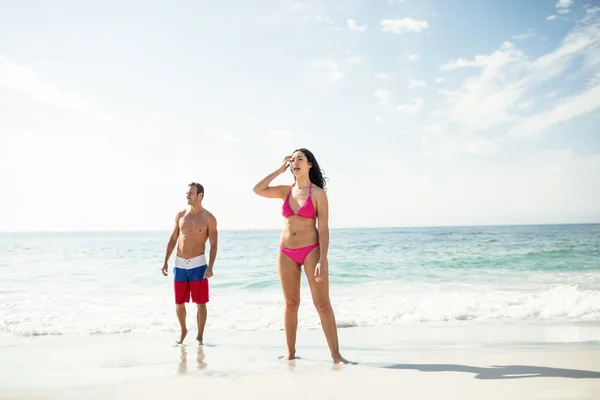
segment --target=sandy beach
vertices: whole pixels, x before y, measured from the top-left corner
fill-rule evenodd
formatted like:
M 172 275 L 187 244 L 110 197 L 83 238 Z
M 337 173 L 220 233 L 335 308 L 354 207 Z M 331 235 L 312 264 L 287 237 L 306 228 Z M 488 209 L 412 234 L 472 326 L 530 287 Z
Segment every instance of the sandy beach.
M 175 346 L 172 335 L 137 335 L 131 334 L 79 337 L 1 338 L 1 354 L 0 399 L 96 399 L 169 398 L 175 396 L 200 396 L 211 399 L 255 398 L 326 399 L 374 397 L 380 399 L 404 398 L 419 399 L 598 399 L 600 395 L 600 326 L 596 324 L 490 324 L 458 323 L 448 325 L 388 326 L 341 329 L 340 334 L 344 356 L 357 364 L 338 366 L 329 360 L 321 330 L 301 330 L 298 337 L 298 359 L 290 362 L 279 359 L 283 349 L 283 332 L 211 332 L 206 346 L 197 347 L 191 335 L 184 346 Z

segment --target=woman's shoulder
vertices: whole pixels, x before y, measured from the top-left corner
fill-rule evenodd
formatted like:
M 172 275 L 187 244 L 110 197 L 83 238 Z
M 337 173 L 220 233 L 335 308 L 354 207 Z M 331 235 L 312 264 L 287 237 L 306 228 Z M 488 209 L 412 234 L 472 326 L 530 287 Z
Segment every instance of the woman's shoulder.
M 312 190 L 312 195 L 317 198 L 322 197 L 326 197 L 326 191 L 323 189 L 315 185 L 313 185 Z

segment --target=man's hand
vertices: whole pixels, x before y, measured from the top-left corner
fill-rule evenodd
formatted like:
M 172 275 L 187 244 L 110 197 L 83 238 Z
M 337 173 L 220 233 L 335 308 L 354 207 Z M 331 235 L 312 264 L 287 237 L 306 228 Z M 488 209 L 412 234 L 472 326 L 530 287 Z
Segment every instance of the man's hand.
M 205 271 L 204 278 L 205 279 L 207 279 L 213 276 L 213 271 L 212 267 L 210 267 Z
M 164 276 L 168 276 L 168 263 L 165 262 L 161 270 L 161 271 Z
M 325 280 L 327 276 L 328 270 L 328 260 L 326 259 L 322 259 L 317 263 L 314 274 L 316 283 L 319 283 Z

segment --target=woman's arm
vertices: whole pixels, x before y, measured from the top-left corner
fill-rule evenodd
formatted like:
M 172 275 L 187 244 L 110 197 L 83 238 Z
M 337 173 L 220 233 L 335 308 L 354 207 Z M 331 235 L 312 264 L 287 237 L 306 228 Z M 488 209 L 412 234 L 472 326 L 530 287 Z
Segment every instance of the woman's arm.
M 289 186 L 283 185 L 276 186 L 270 187 L 269 184 L 279 175 L 286 171 L 290 164 L 290 156 L 285 157 L 282 165 L 279 169 L 272 173 L 268 175 L 256 184 L 253 189 L 254 193 L 260 196 L 268 198 L 283 198 L 289 189 Z
M 328 214 L 328 200 L 324 191 L 319 194 L 316 204 L 317 206 L 317 224 L 320 254 L 320 258 L 315 270 L 315 278 L 316 282 L 321 282 L 328 274 L 328 258 L 329 237 Z
M 327 257 L 329 244 L 329 236 L 328 213 L 328 200 L 326 194 L 323 192 L 319 197 L 317 201 L 317 214 L 318 232 L 320 252 L 320 261 L 327 261 Z

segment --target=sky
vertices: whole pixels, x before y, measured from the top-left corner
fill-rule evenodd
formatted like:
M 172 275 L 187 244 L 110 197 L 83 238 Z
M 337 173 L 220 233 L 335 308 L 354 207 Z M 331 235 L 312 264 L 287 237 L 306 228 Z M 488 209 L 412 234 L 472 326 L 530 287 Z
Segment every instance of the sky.
M 88 2 L 57 0 L 52 2 L 4 0 L 0 4 L 0 231 L 133 230 L 171 230 L 176 213 L 186 206 L 187 183 L 198 180 L 206 187 L 204 206 L 216 216 L 220 229 L 268 229 L 282 227 L 281 200 L 260 198 L 251 191 L 260 179 L 277 169 L 295 148 L 306 147 L 314 153 L 327 179 L 331 228 L 580 223 L 600 222 L 600 6 L 593 0 L 486 1 L 468 0 L 331 0 L 116 1 Z M 292 184 L 291 172 L 277 177 L 273 184 Z

